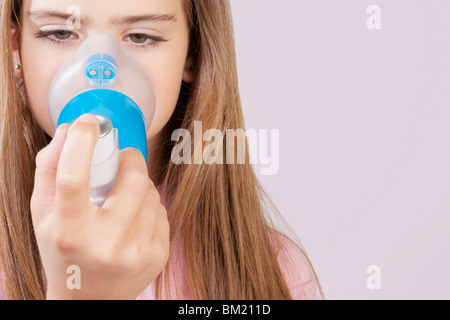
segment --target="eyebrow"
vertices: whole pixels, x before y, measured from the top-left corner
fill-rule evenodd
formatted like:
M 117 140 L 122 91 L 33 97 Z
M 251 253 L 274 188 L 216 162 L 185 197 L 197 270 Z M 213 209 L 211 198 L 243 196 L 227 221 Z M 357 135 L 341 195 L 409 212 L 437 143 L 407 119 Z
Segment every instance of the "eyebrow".
M 111 24 L 116 25 L 127 24 L 131 24 L 139 22 L 148 21 L 171 21 L 173 22 L 177 20 L 175 16 L 176 15 L 164 14 L 149 14 L 147 15 L 140 15 L 136 16 L 128 15 L 130 16 L 113 17 L 111 20 Z
M 148 14 L 146 15 L 130 15 L 118 16 L 114 17 L 110 20 L 110 24 L 115 25 L 120 25 L 131 24 L 139 22 L 151 21 L 155 22 L 160 21 L 175 22 L 177 19 L 175 15 L 169 14 Z M 35 20 L 42 20 L 48 18 L 58 18 L 67 20 L 74 17 L 74 14 L 51 10 L 38 10 L 34 11 L 29 11 L 25 14 L 29 17 Z M 81 15 L 81 23 L 85 24 L 89 24 L 89 18 L 85 15 Z
M 57 11 L 47 10 L 38 10 L 34 11 L 29 11 L 25 14 L 29 17 L 36 20 L 42 20 L 48 18 L 57 18 L 66 19 L 66 20 L 73 16 L 74 14 L 69 13 L 65 13 Z M 86 16 L 82 16 L 83 20 L 88 20 Z

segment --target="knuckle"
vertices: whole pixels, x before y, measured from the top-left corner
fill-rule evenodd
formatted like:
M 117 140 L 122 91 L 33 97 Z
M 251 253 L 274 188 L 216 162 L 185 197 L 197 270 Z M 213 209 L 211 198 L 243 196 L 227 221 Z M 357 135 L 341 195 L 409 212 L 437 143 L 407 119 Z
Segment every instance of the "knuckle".
M 132 168 L 137 170 L 143 173 L 147 173 L 147 165 L 141 151 L 131 147 L 130 147 L 123 149 L 120 154 L 121 165 L 125 167 L 126 168 Z
M 158 209 L 162 209 L 159 207 L 162 206 L 163 207 L 161 203 L 161 197 L 159 193 L 156 189 L 150 188 L 147 191 L 146 198 L 146 202 L 147 200 L 149 204 L 154 205 L 158 205 Z
M 169 257 L 170 251 L 170 243 L 169 239 L 170 229 L 168 221 L 166 218 L 163 218 L 163 222 L 158 225 L 160 236 L 154 238 L 154 244 L 152 250 L 152 255 L 156 261 L 158 261 L 164 264 L 166 263 Z
M 104 249 L 93 256 L 92 260 L 94 265 L 98 268 L 103 271 L 108 271 L 112 270 L 116 268 L 116 264 L 113 255 L 110 250 L 105 250 L 105 248 L 102 248 Z
M 119 272 L 127 274 L 134 273 L 142 269 L 144 265 L 144 257 L 139 251 L 137 247 L 129 246 L 125 246 L 126 250 L 121 250 L 115 254 L 111 251 L 102 253 L 99 257 L 98 264 L 102 269 L 106 271 L 110 271 Z
M 63 228 L 54 228 L 54 229 L 52 233 L 52 239 L 54 244 L 59 251 L 67 254 L 69 253 L 73 253 L 76 249 L 76 242 L 73 238 L 69 231 Z
M 127 148 L 121 151 L 120 162 L 120 168 L 119 170 L 123 171 L 124 177 L 124 182 L 128 189 L 129 188 L 132 193 L 139 193 L 141 194 L 151 186 L 151 181 L 148 176 L 147 168 L 144 161 L 142 161 L 143 158 L 141 152 L 136 149 L 132 148 Z
M 37 197 L 35 192 L 33 192 L 33 193 L 30 200 L 30 210 L 33 216 L 39 213 L 40 209 L 40 202 L 38 198 Z
M 144 264 L 144 260 L 142 256 L 134 253 L 129 255 L 121 261 L 121 268 L 129 272 L 135 272 L 143 269 Z
M 159 245 L 155 246 L 155 248 L 152 255 L 153 255 L 154 259 L 161 265 L 163 266 L 167 263 L 169 256 L 169 251 L 170 253 L 169 247 L 169 243 L 164 242 Z
M 144 175 L 135 169 L 126 174 L 127 179 L 127 183 L 128 187 L 132 193 L 138 193 L 142 194 L 143 190 L 146 190 L 149 186 L 149 180 L 148 176 Z
M 36 163 L 36 167 L 41 167 L 46 161 L 46 148 L 44 148 L 37 153 L 35 161 Z
M 160 203 L 158 206 L 157 211 L 158 216 L 157 218 L 162 221 L 161 222 L 163 227 L 163 231 L 166 231 L 169 226 L 167 209 L 166 208 L 163 204 Z
M 158 209 L 159 209 L 159 213 L 160 211 L 162 215 L 163 214 L 164 217 L 167 218 L 167 210 L 165 206 L 161 203 L 160 202 Z
M 169 250 L 170 229 L 170 227 L 169 222 L 166 215 L 165 217 L 164 215 L 164 219 L 162 225 L 164 237 L 163 238 L 163 243 L 166 247 L 167 250 Z
M 33 193 L 30 200 L 30 212 L 33 214 L 37 212 L 38 208 L 36 200 L 36 197 L 34 191 Z
M 34 210 L 32 209 L 37 209 L 38 201 L 39 200 L 37 195 L 36 188 L 36 186 L 33 190 L 30 200 L 30 208 L 32 212 Z
M 58 174 L 56 178 L 55 184 L 57 191 L 64 193 L 62 194 L 67 194 L 69 195 L 77 193 L 81 188 L 82 186 L 82 180 L 81 176 L 66 174 Z
M 123 149 L 122 152 L 123 156 L 121 157 L 123 158 L 128 162 L 132 162 L 134 166 L 138 165 L 141 166 L 144 164 L 145 166 L 144 158 L 142 154 L 138 149 L 130 147 Z

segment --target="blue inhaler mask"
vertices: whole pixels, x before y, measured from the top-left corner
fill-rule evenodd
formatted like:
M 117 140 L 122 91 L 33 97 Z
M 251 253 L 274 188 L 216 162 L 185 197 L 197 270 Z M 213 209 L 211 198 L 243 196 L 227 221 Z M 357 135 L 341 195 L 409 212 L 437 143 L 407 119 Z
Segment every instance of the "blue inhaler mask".
M 91 201 L 98 206 L 102 206 L 116 180 L 119 163 L 119 150 L 130 147 L 134 147 L 140 151 L 147 163 L 147 143 L 146 134 L 152 122 L 155 110 L 155 93 L 152 81 L 145 71 L 143 66 L 124 50 L 117 39 L 111 33 L 99 32 L 88 37 L 73 56 L 59 69 L 51 83 L 49 91 L 49 115 L 54 128 L 63 123 L 71 123 L 80 116 L 86 113 L 95 114 L 99 120 L 100 128 L 100 136 L 95 148 L 91 166 L 90 179 L 90 189 Z

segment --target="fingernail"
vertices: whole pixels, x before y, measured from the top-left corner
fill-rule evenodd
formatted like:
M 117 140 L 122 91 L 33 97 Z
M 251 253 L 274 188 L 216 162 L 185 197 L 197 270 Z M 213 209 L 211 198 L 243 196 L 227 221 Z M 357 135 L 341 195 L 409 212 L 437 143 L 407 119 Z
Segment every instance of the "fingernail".
M 56 129 L 52 139 L 49 144 L 49 145 L 53 143 L 62 133 L 61 133 L 66 126 L 68 127 L 68 124 L 66 123 L 62 123 L 64 124 L 60 124 Z
M 99 124 L 99 122 L 96 116 L 92 114 L 87 113 L 82 115 L 75 120 L 75 122 L 82 122 L 86 123 Z
M 68 135 L 70 135 L 72 131 L 74 126 L 73 125 L 77 123 L 85 123 L 96 124 L 98 129 L 99 127 L 99 122 L 96 116 L 92 114 L 86 113 L 88 114 L 84 114 L 77 118 L 71 123 L 69 128 Z
M 54 136 L 54 137 L 58 135 L 65 127 L 69 127 L 69 124 L 67 123 L 63 123 L 59 125 L 58 124 L 58 128 L 57 126 Z

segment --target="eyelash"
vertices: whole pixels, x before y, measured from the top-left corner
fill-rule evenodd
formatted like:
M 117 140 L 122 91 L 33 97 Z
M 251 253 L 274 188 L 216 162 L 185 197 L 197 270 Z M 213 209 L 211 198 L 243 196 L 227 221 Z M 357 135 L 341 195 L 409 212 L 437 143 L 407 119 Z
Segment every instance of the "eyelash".
M 66 40 L 56 40 L 50 37 L 50 36 L 54 35 L 59 32 L 69 32 L 72 36 L 76 34 L 67 30 L 53 30 L 49 31 L 39 31 L 33 35 L 36 39 L 41 39 L 49 43 L 63 46 L 69 44 L 70 38 Z M 148 41 L 148 39 L 153 40 L 148 44 L 144 45 L 140 45 L 131 43 L 130 46 L 136 48 L 144 50 L 148 50 L 156 47 L 162 43 L 168 41 L 160 37 L 147 35 L 148 34 L 137 33 L 133 33 L 128 35 L 127 34 L 127 38 L 133 35 L 137 35 L 146 37 Z

